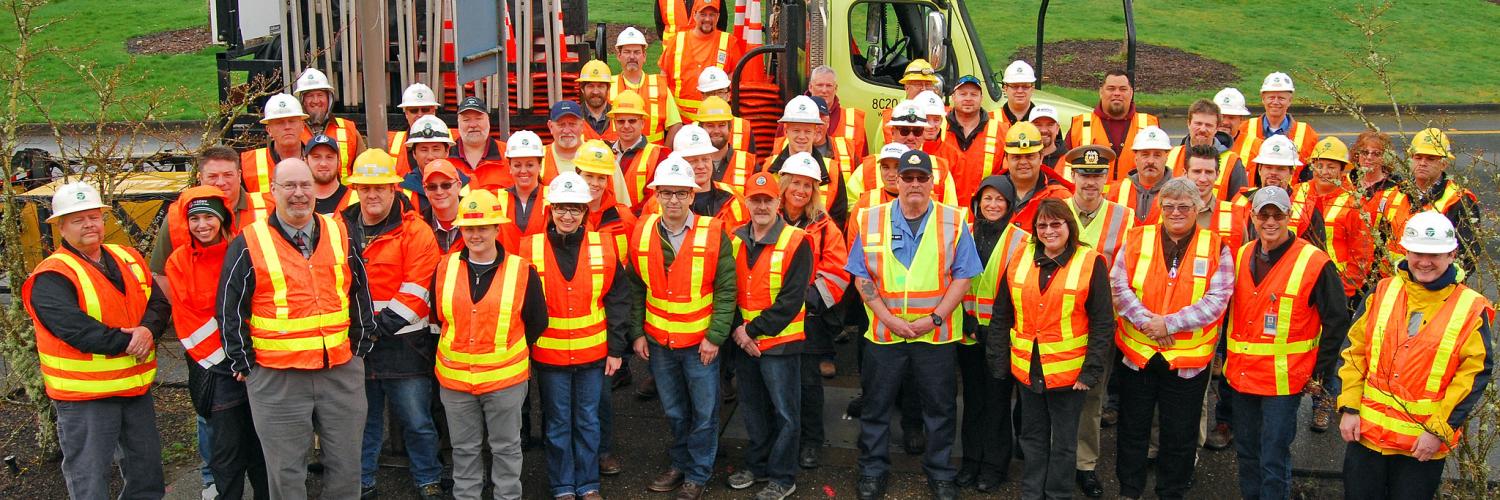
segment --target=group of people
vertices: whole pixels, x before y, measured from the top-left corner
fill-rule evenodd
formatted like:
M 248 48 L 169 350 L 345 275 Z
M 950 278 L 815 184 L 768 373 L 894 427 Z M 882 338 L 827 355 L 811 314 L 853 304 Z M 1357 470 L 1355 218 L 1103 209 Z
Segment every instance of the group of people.
M 674 35 L 660 74 L 644 73 L 645 37 L 629 27 L 616 40 L 622 73 L 591 61 L 576 79 L 581 100 L 551 106 L 546 139 L 528 130 L 492 140 L 490 108 L 475 96 L 458 102 L 455 131 L 443 121 L 432 89 L 416 83 L 402 93 L 408 129 L 388 132 L 389 149 L 368 149 L 354 123 L 331 116 L 334 88 L 313 68 L 264 106 L 265 146 L 243 152 L 211 146 L 197 158 L 196 183 L 171 204 L 149 259 L 130 247 L 104 243 L 105 206 L 93 186 L 72 182 L 57 189 L 49 217 L 62 243 L 27 279 L 21 297 L 36 326 L 43 380 L 56 406 L 68 488 L 74 498 L 107 497 L 109 464 L 120 450 L 125 498 L 158 498 L 164 490 L 151 394 L 157 337 L 172 328 L 185 349 L 207 471 L 218 498 L 283 498 L 305 498 L 310 447 L 328 498 L 375 498 L 379 455 L 398 435 L 421 498 L 521 498 L 522 441 L 531 439 L 529 386 L 536 385 L 551 497 L 602 499 L 600 477 L 625 469 L 614 453 L 610 392 L 632 357 L 645 364 L 674 440 L 649 490 L 700 499 L 713 476 L 724 394 L 733 390 L 750 440 L 726 487 L 777 500 L 796 492 L 798 471 L 820 466 L 825 424 L 823 378 L 834 375 L 834 337 L 846 329 L 858 332 L 861 395 L 849 413 L 860 421 L 857 497 L 883 498 L 889 474 L 892 413 L 900 413 L 902 445 L 921 458 L 933 498 L 956 499 L 962 488 L 994 492 L 1020 457 L 1024 498 L 1098 497 L 1099 427 L 1117 424 L 1119 496 L 1141 498 L 1154 459 L 1156 496 L 1182 499 L 1192 485 L 1199 447 L 1235 447 L 1240 491 L 1247 498 L 1286 498 L 1291 492 L 1290 452 L 1303 393 L 1314 399 L 1313 430 L 1335 426 L 1347 442 L 1345 494 L 1352 498 L 1431 498 L 1440 486 L 1442 467 L 1489 379 L 1491 302 L 1462 283 L 1475 249 L 1476 197 L 1443 172 L 1455 157 L 1444 132 L 1426 129 L 1412 138 L 1410 179 L 1397 176 L 1390 139 L 1372 130 L 1348 146 L 1289 116 L 1292 78 L 1272 72 L 1260 90 L 1265 113 L 1251 118 L 1242 93 L 1230 88 L 1188 109 L 1188 135 L 1174 144 L 1154 116 L 1135 110 L 1129 75 L 1111 71 L 1101 83 L 1098 107 L 1063 126 L 1057 109 L 1031 101 L 1034 71 L 1018 60 L 1002 73 L 1007 99 L 997 111 L 984 110 L 982 78 L 965 75 L 946 87 L 928 63 L 915 59 L 900 80 L 907 95 L 866 134 L 866 110 L 842 106 L 833 69 L 813 68 L 808 93 L 787 102 L 772 151 L 755 151 L 747 124 L 730 110 L 725 49 L 715 1 L 698 1 L 691 12 L 699 24 Z M 452 457 L 452 491 L 443 489 L 444 455 Z

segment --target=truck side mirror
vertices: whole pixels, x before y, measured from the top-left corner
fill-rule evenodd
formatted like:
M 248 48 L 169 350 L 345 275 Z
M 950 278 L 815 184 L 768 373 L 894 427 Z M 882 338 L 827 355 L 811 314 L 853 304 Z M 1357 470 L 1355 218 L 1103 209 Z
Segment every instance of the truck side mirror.
M 927 60 L 936 71 L 944 68 L 946 56 L 946 41 L 948 37 L 946 20 L 942 13 L 935 11 L 927 13 L 926 22 L 926 32 Z
M 885 56 L 883 38 L 885 27 L 885 18 L 882 4 L 869 3 L 865 5 L 867 19 L 865 41 L 867 46 L 866 55 L 866 72 L 873 73 Z

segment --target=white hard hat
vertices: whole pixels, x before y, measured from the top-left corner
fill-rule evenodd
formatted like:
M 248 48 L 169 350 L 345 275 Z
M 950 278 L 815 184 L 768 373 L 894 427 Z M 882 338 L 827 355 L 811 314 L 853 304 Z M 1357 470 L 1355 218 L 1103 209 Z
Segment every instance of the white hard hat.
M 505 158 L 520 158 L 524 157 L 543 158 L 545 154 L 543 143 L 539 136 L 534 132 L 526 130 L 522 130 L 516 132 L 510 136 L 506 143 L 506 147 Z
M 1162 129 L 1156 126 L 1148 126 L 1137 131 L 1136 135 L 1132 144 L 1131 150 L 1171 150 L 1172 146 L 1168 134 Z
M 819 125 L 823 123 L 818 106 L 812 98 L 804 95 L 799 95 L 790 100 L 786 105 L 782 116 L 777 123 L 802 123 Z
M 883 146 L 879 152 L 877 160 L 894 159 L 900 159 L 901 156 L 911 149 L 902 143 L 892 142 Z
M 784 162 L 779 171 L 780 175 L 784 176 L 791 175 L 800 175 L 811 179 L 816 183 L 822 183 L 822 177 L 821 169 L 817 162 L 810 153 L 804 152 L 791 154 Z
M 302 93 L 313 90 L 328 90 L 331 94 L 335 88 L 329 83 L 327 75 L 315 68 L 307 68 L 297 79 L 295 86 L 294 94 L 300 97 Z
M 1026 120 L 1035 123 L 1036 119 L 1045 117 L 1051 119 L 1056 123 L 1060 123 L 1060 119 L 1056 109 L 1050 105 L 1038 103 L 1034 105 Z
M 1002 82 L 1006 84 L 1015 83 L 1036 83 L 1034 68 L 1025 61 L 1017 60 L 1008 65 L 1004 72 Z
M 51 222 L 62 216 L 93 209 L 107 208 L 107 205 L 103 204 L 99 193 L 92 185 L 82 182 L 71 182 L 58 187 L 52 198 L 52 215 L 48 217 L 47 222 Z
M 1290 139 L 1283 135 L 1276 135 L 1266 139 L 1261 145 L 1257 155 L 1253 161 L 1259 164 L 1294 167 L 1304 165 L 1299 158 L 1296 146 Z
M 617 36 L 615 47 L 634 45 L 648 45 L 644 35 L 637 29 L 633 27 L 625 27 Z
M 1261 87 L 1260 92 L 1282 91 L 1291 92 L 1295 92 L 1293 81 L 1291 77 L 1285 73 L 1279 72 L 1273 72 L 1266 76 Z
M 578 174 L 574 172 L 562 172 L 557 175 L 547 187 L 545 201 L 551 204 L 586 204 L 591 203 L 593 199 L 588 186 L 584 179 Z
M 691 166 L 675 151 L 659 164 L 656 168 L 652 182 L 647 186 L 654 189 L 662 187 L 681 187 L 693 189 L 698 188 Z
M 943 115 L 947 113 L 946 107 L 941 96 L 929 89 L 918 94 L 915 99 L 922 111 L 924 116 Z
M 1433 210 L 1427 210 L 1410 217 L 1406 223 L 1400 242 L 1401 246 L 1408 252 L 1428 254 L 1439 254 L 1451 252 L 1458 247 L 1458 243 L 1454 226 L 1450 220 L 1441 213 Z
M 697 124 L 689 124 L 681 127 L 674 137 L 672 151 L 684 157 L 712 154 L 719 150 L 712 145 L 708 132 Z
M 280 93 L 270 97 L 263 108 L 263 118 L 258 122 L 265 124 L 273 120 L 285 118 L 306 118 L 309 116 L 304 113 L 300 101 L 291 95 Z
M 397 108 L 420 107 L 436 107 L 440 105 L 435 100 L 435 95 L 432 89 L 426 85 L 421 83 L 416 83 L 409 86 L 403 91 L 402 100 Z
M 1237 89 L 1230 87 L 1226 87 L 1220 91 L 1214 96 L 1213 101 L 1218 107 L 1221 114 L 1235 116 L 1250 116 L 1251 114 L 1246 105 L 1246 100 L 1243 94 Z
M 702 93 L 710 92 L 728 88 L 730 84 L 728 75 L 723 70 L 716 66 L 708 66 L 703 69 L 699 75 L 697 83 L 697 90 Z
M 441 119 L 434 115 L 424 115 L 416 120 L 409 128 L 404 144 L 408 146 L 421 143 L 442 143 L 450 145 L 455 144 L 448 126 Z
M 926 128 L 930 126 L 924 118 L 925 114 L 921 107 L 916 101 L 906 100 L 897 104 L 892 111 L 891 120 L 887 125 L 889 126 L 920 127 Z M 915 119 L 908 119 L 908 117 L 915 117 Z

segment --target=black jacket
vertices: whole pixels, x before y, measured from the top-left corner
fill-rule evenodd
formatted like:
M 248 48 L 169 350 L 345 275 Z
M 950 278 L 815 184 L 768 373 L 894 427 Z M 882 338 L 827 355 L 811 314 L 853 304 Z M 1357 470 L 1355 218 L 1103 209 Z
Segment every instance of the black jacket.
M 1088 318 L 1088 343 L 1083 365 L 1077 381 L 1092 388 L 1102 380 L 1106 363 L 1113 361 L 1115 317 L 1107 268 L 1101 255 L 1095 259 L 1083 310 Z M 993 376 L 1002 379 L 1010 378 L 1010 359 L 1011 345 L 1009 332 L 1015 325 L 1015 311 L 1007 280 L 1001 279 L 998 284 L 994 306 L 994 314 L 986 332 L 982 334 L 986 339 L 986 354 Z M 1039 286 L 1043 291 L 1052 283 L 1055 273 L 1077 255 L 1076 249 L 1067 249 L 1056 259 L 1047 257 L 1041 249 L 1041 243 L 1037 241 L 1033 265 L 1040 267 Z M 1017 381 L 1019 385 L 1038 393 L 1046 391 L 1041 374 L 1039 351 L 1033 349 L 1030 381 Z M 1054 390 L 1073 390 L 1069 387 Z
M 812 278 L 813 258 L 809 242 L 804 238 L 794 250 L 787 271 L 782 280 L 783 285 L 771 305 L 752 321 L 746 322 L 737 314 L 734 324 L 744 324 L 749 337 L 770 336 L 781 333 L 804 307 L 808 286 L 795 286 L 810 283 Z M 744 248 L 746 262 L 753 264 L 763 252 L 775 247 L 776 239 L 786 225 L 779 217 L 763 240 L 753 238 L 751 224 L 746 224 L 735 230 L 735 245 Z M 804 342 L 785 342 L 761 353 L 764 355 L 784 355 L 801 354 Z

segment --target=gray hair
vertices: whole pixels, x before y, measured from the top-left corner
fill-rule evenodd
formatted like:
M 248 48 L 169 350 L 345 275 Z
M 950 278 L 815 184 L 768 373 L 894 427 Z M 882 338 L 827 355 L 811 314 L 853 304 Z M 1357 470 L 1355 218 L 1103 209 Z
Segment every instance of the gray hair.
M 817 77 L 823 75 L 836 76 L 836 71 L 831 66 L 825 65 L 821 65 L 812 69 L 809 75 L 809 80 Z
M 1184 177 L 1176 177 L 1165 182 L 1159 191 L 1156 198 L 1158 206 L 1163 199 L 1187 199 L 1192 201 L 1195 212 L 1202 209 L 1203 205 L 1197 185 L 1192 181 Z

